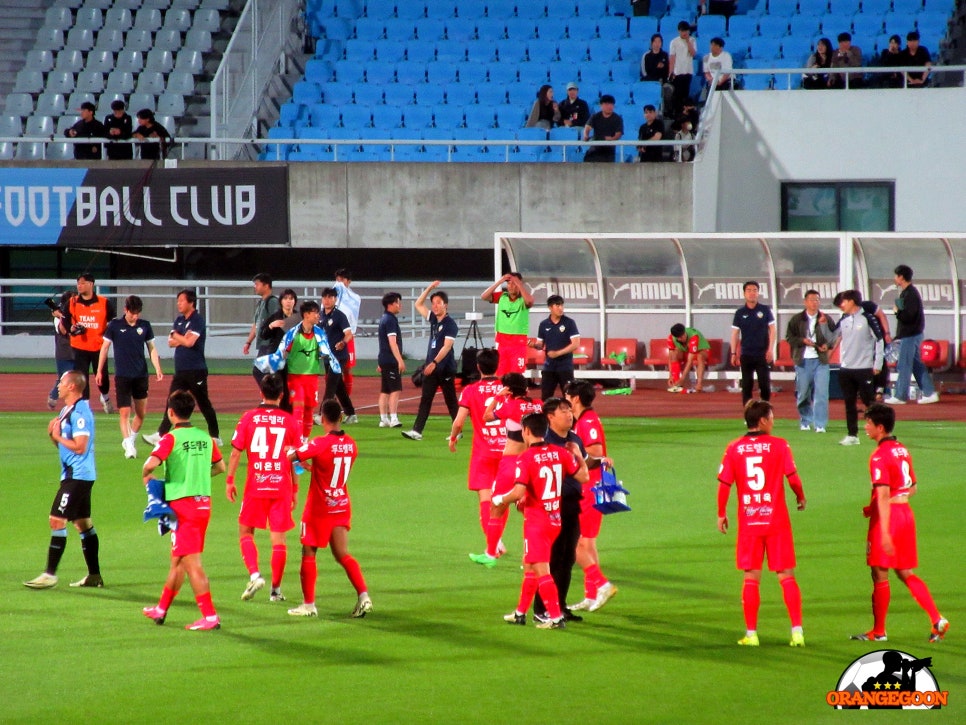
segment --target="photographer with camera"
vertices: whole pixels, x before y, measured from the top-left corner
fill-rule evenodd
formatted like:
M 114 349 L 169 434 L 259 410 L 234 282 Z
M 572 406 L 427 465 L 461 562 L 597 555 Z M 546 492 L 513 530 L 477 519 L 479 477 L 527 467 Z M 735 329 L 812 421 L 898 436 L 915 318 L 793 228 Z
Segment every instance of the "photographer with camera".
M 68 330 L 70 337 L 70 344 L 74 354 L 74 370 L 84 373 L 86 378 L 93 379 L 98 373 L 98 360 L 103 341 L 103 336 L 108 324 L 116 315 L 116 308 L 113 300 L 98 295 L 94 292 L 95 282 L 93 274 L 85 272 L 77 277 L 77 295 L 70 300 L 67 311 L 70 323 Z M 100 400 L 105 413 L 114 413 L 115 409 L 109 398 L 110 386 L 109 371 L 105 369 L 105 373 L 99 386 Z M 83 399 L 90 399 L 90 387 L 88 382 L 83 391 Z M 54 315 L 59 316 L 55 310 Z
M 53 296 L 44 300 L 44 304 L 52 311 L 54 332 L 54 356 L 58 377 L 48 395 L 47 406 L 50 411 L 56 409 L 59 399 L 59 387 L 60 379 L 64 373 L 73 370 L 74 358 L 68 332 L 71 325 L 68 310 L 69 304 L 76 292 L 72 290 L 68 290 L 57 296 Z

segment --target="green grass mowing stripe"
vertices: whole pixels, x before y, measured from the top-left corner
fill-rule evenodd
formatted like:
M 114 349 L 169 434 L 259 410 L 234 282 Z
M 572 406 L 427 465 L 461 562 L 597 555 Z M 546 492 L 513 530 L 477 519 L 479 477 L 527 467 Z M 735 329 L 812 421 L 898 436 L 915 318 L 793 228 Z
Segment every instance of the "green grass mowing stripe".
M 205 561 L 224 626 L 218 633 L 190 633 L 181 628 L 199 615 L 186 587 L 160 628 L 141 617 L 140 607 L 155 603 L 166 571 L 168 541 L 139 520 L 144 501 L 137 462 L 122 458 L 115 418 L 98 417 L 98 481 L 94 490 L 94 518 L 101 540 L 105 590 L 70 590 L 65 583 L 85 573 L 77 536 L 71 533 L 56 590 L 34 593 L 20 584 L 42 569 L 48 538 L 46 516 L 57 478 L 56 454 L 43 435 L 48 415 L 2 415 L 0 562 L 0 720 L 30 722 L 87 713 L 104 722 L 152 722 L 175 701 L 179 712 L 218 722 L 338 721 L 407 722 L 545 722 L 551 720 L 610 722 L 822 722 L 840 718 L 823 701 L 851 659 L 874 648 L 846 639 L 849 633 L 868 629 L 870 584 L 863 557 L 869 444 L 842 449 L 829 437 L 800 435 L 792 423 L 780 423 L 778 433 L 790 438 L 809 501 L 806 512 L 793 512 L 808 646 L 799 652 L 788 647 L 788 624 L 779 588 L 771 574 L 763 579 L 759 650 L 735 647 L 742 630 L 739 572 L 734 569 L 734 535 L 722 536 L 715 529 L 715 473 L 725 444 L 742 432 L 737 421 L 612 419 L 605 421 L 610 451 L 631 494 L 632 512 L 606 518 L 600 541 L 603 569 L 621 589 L 605 609 L 559 633 L 505 625 L 499 617 L 515 605 L 519 590 L 520 516 L 513 514 L 506 538 L 512 552 L 493 571 L 471 565 L 466 554 L 482 547 L 474 494 L 465 489 L 468 444 L 452 455 L 445 449 L 446 420 L 432 417 L 422 443 L 377 428 L 371 415 L 350 429 L 363 451 L 350 481 L 355 513 L 349 547 L 364 568 L 376 609 L 363 621 L 347 619 L 355 594 L 328 552 L 319 552 L 318 619 L 290 619 L 283 610 L 298 603 L 298 544 L 292 532 L 282 606 L 267 603 L 267 590 L 251 603 L 239 601 L 247 577 L 237 548 L 237 506 L 226 501 L 218 477 Z M 959 465 L 961 435 L 955 426 L 910 422 L 898 431 L 913 453 L 921 492 L 914 500 L 920 535 L 921 573 L 953 627 L 946 642 L 928 648 L 926 617 L 894 579 L 889 646 L 934 659 L 933 674 L 954 699 L 966 682 L 966 656 L 956 628 L 966 617 L 958 598 L 964 587 L 958 557 L 964 496 Z M 569 600 L 581 598 L 582 575 L 576 570 Z M 267 536 L 257 535 L 263 567 L 268 568 Z

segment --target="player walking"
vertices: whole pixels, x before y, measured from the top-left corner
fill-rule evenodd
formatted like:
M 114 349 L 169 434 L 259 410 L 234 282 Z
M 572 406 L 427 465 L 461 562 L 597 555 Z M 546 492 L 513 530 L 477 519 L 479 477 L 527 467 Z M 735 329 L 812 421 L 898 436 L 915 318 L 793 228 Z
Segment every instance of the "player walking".
M 142 609 L 143 614 L 160 625 L 164 623 L 167 612 L 187 576 L 203 617 L 185 628 L 189 630 L 211 630 L 220 628 L 220 621 L 212 601 L 209 581 L 202 564 L 202 556 L 211 510 L 211 477 L 226 470 L 221 453 L 212 437 L 191 424 L 190 418 L 195 406 L 195 397 L 188 391 L 176 391 L 168 397 L 167 414 L 174 428 L 160 438 L 141 470 L 146 487 L 156 468 L 165 465 L 164 498 L 177 516 L 177 528 L 171 532 L 171 563 L 159 604 Z
M 335 399 L 329 399 L 322 402 L 321 412 L 324 435 L 315 438 L 289 454 L 292 461 L 312 461 L 311 482 L 301 522 L 302 557 L 300 574 L 304 603 L 287 611 L 292 616 L 318 616 L 315 601 L 315 589 L 317 576 L 316 555 L 318 549 L 330 546 L 333 557 L 344 569 L 358 596 L 356 605 L 351 613 L 351 617 L 360 618 L 373 610 L 361 567 L 348 550 L 348 532 L 351 527 L 351 505 L 347 485 L 351 469 L 357 457 L 357 447 L 355 441 L 341 430 L 342 411 Z
M 747 646 L 759 646 L 757 627 L 763 555 L 767 555 L 769 569 L 777 574 L 791 622 L 791 647 L 804 646 L 801 594 L 794 575 L 796 561 L 791 526 L 785 501 L 784 482 L 785 477 L 796 496 L 798 510 L 803 511 L 807 504 L 789 445 L 785 440 L 771 435 L 774 424 L 773 408 L 767 401 L 751 400 L 746 404 L 744 415 L 748 431 L 746 435 L 730 443 L 725 452 L 718 474 L 718 530 L 727 534 L 729 522 L 726 510 L 732 485 L 737 483 L 738 511 L 737 568 L 744 571 L 742 602 L 747 632 L 737 644 Z
M 587 466 L 575 444 L 569 443 L 566 449 L 544 441 L 549 425 L 546 415 L 539 413 L 525 415 L 522 421 L 522 433 L 528 449 L 519 456 L 513 489 L 509 493 L 494 495 L 492 503 L 498 510 L 506 509 L 509 504 L 524 500 L 524 575 L 519 602 L 515 610 L 503 617 L 508 624 L 526 625 L 526 612 L 538 590 L 546 610 L 546 618 L 537 619 L 536 626 L 542 629 L 564 628 L 565 624 L 557 589 L 550 571 L 551 548 L 560 531 L 560 501 L 564 476 L 572 476 L 583 485 L 588 479 Z
M 94 450 L 94 417 L 88 401 L 82 397 L 87 384 L 85 375 L 77 370 L 62 374 L 58 388 L 58 396 L 66 401 L 60 414 L 48 423 L 48 433 L 51 441 L 58 449 L 62 468 L 60 485 L 50 510 L 49 519 L 51 537 L 45 571 L 37 577 L 23 584 L 30 589 L 45 589 L 54 587 L 58 581 L 56 572 L 66 547 L 68 521 L 72 522 L 80 535 L 82 549 L 89 574 L 76 582 L 71 582 L 71 587 L 104 587 L 99 566 L 99 539 L 91 519 L 91 492 L 96 476 Z
M 480 351 L 477 356 L 477 368 L 482 376 L 480 380 L 463 388 L 459 400 L 459 410 L 453 422 L 449 439 L 449 448 L 454 454 L 466 419 L 470 419 L 473 431 L 472 448 L 469 467 L 468 488 L 479 493 L 479 521 L 485 536 L 489 520 L 493 485 L 506 443 L 506 425 L 497 418 L 487 423 L 483 418 L 487 405 L 503 390 L 503 384 L 494 374 L 498 366 L 499 355 L 496 350 L 487 348 Z
M 887 641 L 886 621 L 890 600 L 889 570 L 893 569 L 919 605 L 928 615 L 932 624 L 929 642 L 942 641 L 950 624 L 939 612 L 927 586 L 913 571 L 918 565 L 915 521 L 908 499 L 917 492 L 917 483 L 908 449 L 893 437 L 895 410 L 880 402 L 869 406 L 865 414 L 865 434 L 878 444 L 870 459 L 872 494 L 870 505 L 863 510 L 869 520 L 867 547 L 867 563 L 870 567 L 873 584 L 872 607 L 874 621 L 872 630 L 850 638 L 865 641 Z
M 279 408 L 285 387 L 283 381 L 277 374 L 267 374 L 258 382 L 264 399 L 258 407 L 243 414 L 231 439 L 232 447 L 226 477 L 226 494 L 229 501 L 235 502 L 237 497 L 235 475 L 243 450 L 247 456 L 247 475 L 239 518 L 239 535 L 242 558 L 250 574 L 250 580 L 241 596 L 242 600 L 250 600 L 266 583 L 260 572 L 254 534 L 255 529 L 269 529 L 272 547 L 270 602 L 286 600 L 280 589 L 287 558 L 286 532 L 296 527 L 291 515 L 296 503 L 298 486 L 287 453 L 301 444 L 301 429 L 295 417 Z

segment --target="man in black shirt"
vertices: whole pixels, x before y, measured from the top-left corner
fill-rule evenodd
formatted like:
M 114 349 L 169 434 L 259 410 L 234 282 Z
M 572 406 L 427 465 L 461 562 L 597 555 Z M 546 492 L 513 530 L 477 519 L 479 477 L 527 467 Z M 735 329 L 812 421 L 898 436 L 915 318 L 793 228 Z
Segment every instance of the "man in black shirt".
M 72 138 L 103 138 L 107 135 L 104 125 L 93 117 L 97 107 L 92 102 L 83 102 L 79 110 L 82 119 L 65 131 L 65 136 Z M 98 143 L 79 143 L 74 145 L 74 159 L 79 160 L 85 160 L 102 159 L 102 145 Z
M 569 127 L 581 127 L 585 125 L 590 115 L 588 103 L 578 97 L 578 87 L 576 83 L 570 82 L 566 86 L 567 94 L 567 98 L 559 104 L 559 108 L 562 125 Z
M 104 124 L 106 135 L 111 141 L 127 141 L 132 137 L 133 125 L 131 116 L 126 112 L 124 102 L 120 100 L 114 100 L 111 104 L 112 113 L 105 117 Z M 107 144 L 106 151 L 109 160 L 129 160 L 133 158 L 133 146 L 129 143 Z
M 157 160 L 165 157 L 171 141 L 171 135 L 166 129 L 155 121 L 154 112 L 146 108 L 138 111 L 137 116 L 139 124 L 133 133 L 133 138 L 144 143 L 140 144 L 141 152 L 141 159 Z
M 643 141 L 659 141 L 663 139 L 664 122 L 658 119 L 656 109 L 652 104 L 644 105 L 643 111 L 646 122 L 639 127 L 638 140 Z M 663 146 L 638 146 L 640 162 L 659 162 L 663 160 Z
M 584 127 L 583 136 L 584 141 L 592 140 L 596 141 L 613 140 L 620 140 L 624 130 L 622 117 L 614 112 L 615 99 L 612 95 L 606 94 L 601 97 L 601 110 L 590 117 Z M 588 150 L 584 158 L 584 162 L 614 162 L 616 157 L 616 146 L 595 146 Z
M 907 87 L 924 87 L 927 83 L 932 64 L 929 51 L 920 45 L 920 34 L 916 31 L 912 31 L 907 34 L 907 46 L 900 54 L 899 66 L 920 66 L 924 68 L 924 72 L 906 72 Z

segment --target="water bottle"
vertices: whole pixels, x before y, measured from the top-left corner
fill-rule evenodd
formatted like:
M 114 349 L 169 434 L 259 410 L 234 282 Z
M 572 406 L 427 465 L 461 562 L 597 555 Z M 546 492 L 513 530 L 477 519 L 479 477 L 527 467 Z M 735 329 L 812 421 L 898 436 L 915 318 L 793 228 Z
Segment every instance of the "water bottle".
M 910 381 L 909 389 L 909 393 L 908 397 L 909 401 L 917 401 L 921 396 L 921 392 L 916 381 L 914 379 Z

